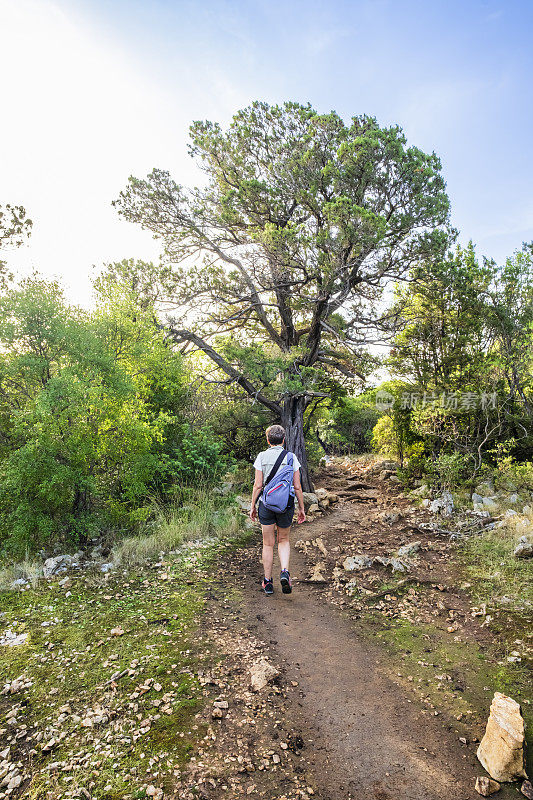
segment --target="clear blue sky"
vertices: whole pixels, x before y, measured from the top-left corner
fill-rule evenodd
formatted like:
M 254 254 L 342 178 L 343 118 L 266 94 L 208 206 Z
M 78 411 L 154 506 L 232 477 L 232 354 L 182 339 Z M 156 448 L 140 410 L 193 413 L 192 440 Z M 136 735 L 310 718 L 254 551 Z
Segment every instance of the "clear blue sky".
M 234 111 L 255 99 L 309 101 L 320 111 L 335 110 L 345 118 L 362 113 L 373 115 L 383 124 L 400 123 L 412 143 L 440 155 L 452 205 L 453 221 L 464 241 L 472 237 L 480 253 L 502 259 L 533 236 L 533 0 L 363 0 L 319 2 L 197 0 L 0 0 L 0 26 L 6 38 L 0 59 L 19 60 L 26 88 L 21 93 L 11 82 L 9 129 L 0 131 L 1 202 L 24 201 L 37 224 L 33 243 L 16 262 L 63 274 L 75 294 L 84 297 L 90 264 L 128 256 L 148 257 L 155 252 L 149 238 L 117 220 L 109 205 L 130 174 L 144 174 L 154 166 L 171 169 L 179 181 L 192 182 L 196 176 L 186 154 L 186 128 L 191 119 L 208 118 L 227 121 Z M 5 81 L 7 64 L 0 64 Z

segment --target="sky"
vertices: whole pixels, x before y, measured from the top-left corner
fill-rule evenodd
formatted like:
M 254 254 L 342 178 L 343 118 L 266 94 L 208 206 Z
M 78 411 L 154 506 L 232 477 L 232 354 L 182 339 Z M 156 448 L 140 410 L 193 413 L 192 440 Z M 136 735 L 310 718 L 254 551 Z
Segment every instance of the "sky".
M 144 176 L 154 167 L 168 169 L 179 183 L 194 184 L 200 176 L 187 151 L 188 125 L 197 118 L 227 123 L 235 112 L 256 100 L 309 102 L 320 112 L 336 111 L 346 120 L 357 114 L 373 115 L 382 125 L 400 124 L 411 143 L 440 156 L 451 202 L 453 224 L 460 230 L 463 243 L 472 238 L 479 253 L 501 261 L 533 236 L 533 47 L 533 0 L 330 0 L 326 2 L 282 0 L 0 0 L 0 73 L 2 77 L 0 139 L 0 203 L 23 203 L 34 223 L 32 238 L 24 248 L 0 254 L 20 276 L 34 269 L 49 277 L 60 277 L 73 302 L 90 305 L 90 278 L 107 262 L 127 258 L 158 259 L 158 246 L 148 233 L 120 219 L 111 205 L 131 175 Z

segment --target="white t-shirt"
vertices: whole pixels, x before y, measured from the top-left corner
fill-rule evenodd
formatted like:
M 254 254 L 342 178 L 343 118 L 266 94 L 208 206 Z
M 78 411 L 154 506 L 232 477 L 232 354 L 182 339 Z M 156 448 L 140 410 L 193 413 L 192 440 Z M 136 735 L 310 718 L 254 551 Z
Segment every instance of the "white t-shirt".
M 277 459 L 283 448 L 282 444 L 270 447 L 266 450 L 259 453 L 254 463 L 254 468 L 263 471 L 263 483 L 265 482 Z M 293 454 L 293 465 L 294 471 L 298 470 L 301 466 L 299 461 L 295 454 Z M 287 463 L 287 455 L 280 464 L 280 468 Z M 294 488 L 291 486 L 291 494 L 294 494 Z

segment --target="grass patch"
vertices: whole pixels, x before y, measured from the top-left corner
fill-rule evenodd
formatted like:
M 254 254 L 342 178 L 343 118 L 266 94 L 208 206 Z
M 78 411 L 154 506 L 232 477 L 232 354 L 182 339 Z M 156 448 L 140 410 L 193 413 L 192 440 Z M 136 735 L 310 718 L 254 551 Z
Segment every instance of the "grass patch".
M 31 585 L 35 587 L 38 581 L 42 577 L 43 567 L 41 562 L 26 559 L 22 562 L 8 565 L 0 569 L 0 591 L 6 591 L 12 588 L 13 583 L 17 580 L 21 579 L 30 581 Z
M 496 598 L 506 597 L 511 601 L 509 605 L 518 609 L 524 609 L 529 605 L 531 615 L 533 616 L 533 571 L 531 561 L 527 559 L 516 559 L 513 554 L 519 537 L 527 533 L 528 528 L 533 531 L 533 516 L 517 515 L 509 518 L 504 526 L 486 531 L 482 535 L 470 537 L 461 548 L 461 554 L 468 576 L 473 582 L 473 589 L 477 599 L 491 602 Z
M 24 780 L 18 792 L 34 800 L 73 797 L 79 787 L 89 791 L 92 797 L 110 800 L 143 795 L 149 782 L 170 791 L 205 731 L 197 716 L 205 700 L 196 676 L 200 666 L 212 663 L 214 657 L 200 633 L 199 626 L 213 562 L 221 548 L 241 544 L 240 518 L 229 505 L 216 508 L 207 501 L 200 507 L 163 509 L 147 536 L 124 541 L 115 548 L 114 556 L 121 569 L 109 575 L 73 576 L 66 585 L 43 581 L 23 592 L 0 592 L 0 629 L 28 635 L 23 645 L 0 648 L 0 687 L 23 675 L 32 684 L 26 688 L 0 697 L 0 749 L 11 745 L 10 760 L 20 762 Z M 187 547 L 191 539 L 200 540 Z
M 155 559 L 166 553 L 174 551 L 191 540 L 202 540 L 215 536 L 231 536 L 237 533 L 242 523 L 240 514 L 231 501 L 203 491 L 193 491 L 167 506 L 155 503 L 151 519 L 143 528 L 139 535 L 122 540 L 113 547 L 112 556 L 115 565 L 130 567 Z

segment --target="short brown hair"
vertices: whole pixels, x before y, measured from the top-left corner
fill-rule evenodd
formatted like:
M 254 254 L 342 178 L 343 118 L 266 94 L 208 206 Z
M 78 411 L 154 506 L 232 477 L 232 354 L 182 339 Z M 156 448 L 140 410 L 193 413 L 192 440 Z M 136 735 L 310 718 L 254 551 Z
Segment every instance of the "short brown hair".
M 285 438 L 285 430 L 282 426 L 278 424 L 270 425 L 266 430 L 266 436 L 268 441 L 271 445 L 275 445 L 282 444 Z

